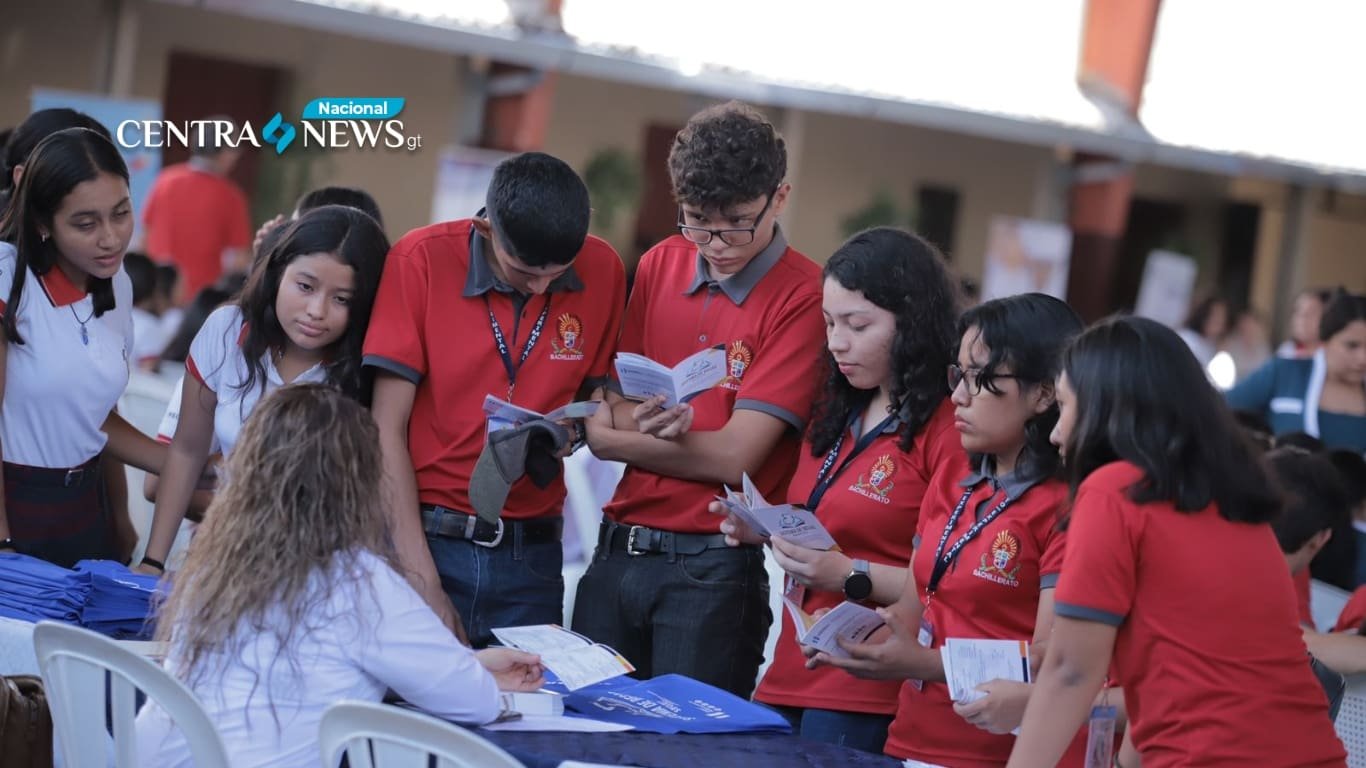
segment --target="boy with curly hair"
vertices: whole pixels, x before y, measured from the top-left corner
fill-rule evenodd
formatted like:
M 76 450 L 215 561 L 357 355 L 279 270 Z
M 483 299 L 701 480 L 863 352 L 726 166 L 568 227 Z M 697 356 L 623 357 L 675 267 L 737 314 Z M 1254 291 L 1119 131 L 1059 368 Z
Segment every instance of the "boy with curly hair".
M 779 498 L 789 479 L 811 405 L 823 350 L 820 268 L 790 246 L 776 222 L 790 195 L 784 141 L 764 115 L 735 101 L 698 112 L 676 136 L 668 161 L 681 232 L 652 247 L 641 259 L 617 350 L 643 355 L 670 366 L 705 348 L 724 347 L 727 378 L 689 402 L 665 410 L 659 398 L 637 404 L 609 391 L 609 405 L 587 422 L 588 444 L 599 458 L 626 462 L 628 468 L 605 512 L 594 561 L 578 586 L 573 629 L 616 648 L 636 665 L 641 678 L 679 672 L 747 698 L 753 689 L 771 619 L 762 550 L 754 546 L 728 547 L 707 504 L 727 485 L 737 488 L 747 473 L 767 498 Z

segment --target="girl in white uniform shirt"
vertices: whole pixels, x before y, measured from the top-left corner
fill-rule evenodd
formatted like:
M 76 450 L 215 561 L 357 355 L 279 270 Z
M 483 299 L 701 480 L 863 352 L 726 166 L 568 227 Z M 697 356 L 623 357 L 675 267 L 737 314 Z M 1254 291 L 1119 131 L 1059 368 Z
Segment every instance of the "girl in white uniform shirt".
M 75 128 L 51 134 L 33 149 L 0 231 L 0 310 L 3 314 L 0 438 L 5 489 L 0 514 L 0 549 L 15 549 L 68 567 L 80 559 L 114 557 L 114 534 L 108 500 L 101 491 L 100 452 L 105 449 L 115 458 L 148 471 L 161 471 L 167 451 L 112 412 L 129 379 L 128 357 L 132 342 L 131 284 L 121 265 L 134 227 L 127 170 L 116 148 L 103 136 L 86 128 Z
M 243 424 L 258 401 L 268 391 L 287 384 L 325 382 L 364 404 L 368 401 L 368 387 L 360 366 L 361 348 L 375 292 L 389 244 L 378 224 L 362 211 L 342 206 L 326 206 L 312 210 L 289 225 L 265 258 L 264 264 L 253 270 L 238 302 L 213 311 L 196 336 L 188 357 L 178 421 L 159 488 L 146 554 L 138 571 L 160 573 L 191 499 L 195 479 L 203 472 L 214 442 L 225 456 L 230 455 Z
M 444 718 L 469 723 L 488 723 L 500 713 L 499 690 L 533 690 L 543 682 L 539 656 L 501 647 L 476 652 L 464 647 L 395 569 L 397 561 L 380 502 L 382 474 L 377 427 L 363 406 L 325 385 L 308 384 L 280 388 L 257 405 L 228 458 L 225 483 L 216 495 L 158 620 L 158 637 L 170 642 L 166 667 L 197 694 L 237 767 L 319 766 L 318 728 L 324 709 L 342 699 L 380 700 L 387 687 L 415 706 Z M 150 704 L 137 716 L 139 766 L 178 766 L 190 764 L 185 739 L 162 708 Z

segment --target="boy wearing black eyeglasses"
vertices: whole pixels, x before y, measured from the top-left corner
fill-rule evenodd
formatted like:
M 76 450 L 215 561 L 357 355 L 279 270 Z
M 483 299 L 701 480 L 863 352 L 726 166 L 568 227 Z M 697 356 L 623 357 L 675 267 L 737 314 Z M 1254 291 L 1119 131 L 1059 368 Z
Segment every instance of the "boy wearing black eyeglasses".
M 788 481 L 811 405 L 823 350 L 820 269 L 788 244 L 777 222 L 789 195 L 784 141 L 765 117 L 748 106 L 733 102 L 699 112 L 676 137 L 668 160 L 681 231 L 642 256 L 618 348 L 671 366 L 704 348 L 722 347 L 726 355 L 726 379 L 689 402 L 665 410 L 658 398 L 637 404 L 609 392 L 609 404 L 587 422 L 588 444 L 599 458 L 626 462 L 628 469 L 605 513 L 594 561 L 578 586 L 573 629 L 616 648 L 636 665 L 641 678 L 679 672 L 747 698 L 753 689 L 771 619 L 762 550 L 754 546 L 728 548 L 707 505 L 727 485 L 737 489 L 746 473 L 767 498 L 779 498 Z

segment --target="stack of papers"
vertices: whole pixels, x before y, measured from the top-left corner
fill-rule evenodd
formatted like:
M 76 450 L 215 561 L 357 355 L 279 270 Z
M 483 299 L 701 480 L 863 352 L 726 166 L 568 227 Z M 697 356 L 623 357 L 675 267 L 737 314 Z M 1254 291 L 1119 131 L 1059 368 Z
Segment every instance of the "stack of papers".
M 98 560 L 84 560 L 76 563 L 76 572 L 90 576 L 91 586 L 88 598 L 81 612 L 80 623 L 87 628 L 118 639 L 144 640 L 150 637 L 155 626 L 149 620 L 152 608 L 152 599 L 157 591 L 158 577 L 132 573 L 127 567 L 114 561 Z
M 641 355 L 619 352 L 615 359 L 615 367 L 623 395 L 630 399 L 645 400 L 660 395 L 664 396 L 663 408 L 670 408 L 715 386 L 727 378 L 726 355 L 723 347 L 714 347 L 697 352 L 671 368 Z
M 597 412 L 600 401 L 581 401 L 568 404 L 545 414 L 521 407 L 491 395 L 487 395 L 482 405 L 491 431 L 499 429 L 517 427 L 534 420 L 545 420 L 553 422 L 561 422 L 567 420 L 588 418 Z
M 941 650 L 941 657 L 951 698 L 957 703 L 966 704 L 984 697 L 986 693 L 977 690 L 977 686 L 997 679 L 1030 683 L 1029 658 L 1029 642 L 1019 640 L 947 638 Z
M 725 486 L 726 496 L 716 498 L 726 507 L 727 511 L 743 521 L 754 532 L 764 537 L 777 536 L 786 541 L 811 549 L 828 550 L 837 548 L 837 544 L 813 512 L 799 505 L 786 504 L 776 505 L 769 504 L 759 492 L 747 474 L 742 477 L 742 492 L 737 492 Z
M 33 557 L 4 551 L 0 556 L 0 616 L 33 622 L 44 620 L 53 620 L 76 623 L 91 591 L 91 576 L 87 573 L 79 573 Z
M 593 643 L 589 638 L 558 626 L 548 624 L 493 629 L 492 633 L 504 645 L 539 655 L 543 666 L 550 670 L 569 691 L 611 679 L 635 671 L 635 667 L 617 652 L 606 645 Z

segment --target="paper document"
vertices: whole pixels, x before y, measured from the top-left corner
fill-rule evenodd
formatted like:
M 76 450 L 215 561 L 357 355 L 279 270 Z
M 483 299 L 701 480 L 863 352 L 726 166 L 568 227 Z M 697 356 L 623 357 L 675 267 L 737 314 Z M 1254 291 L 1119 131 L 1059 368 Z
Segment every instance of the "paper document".
M 811 549 L 824 550 L 837 549 L 837 543 L 817 518 L 815 513 L 801 506 L 788 504 L 774 505 L 767 503 L 746 473 L 742 479 L 742 492 L 737 492 L 726 486 L 726 496 L 717 498 L 729 512 L 746 523 L 754 532 L 766 537 L 777 536 L 787 541 Z
M 850 654 L 839 646 L 837 640 L 842 639 L 847 643 L 864 643 L 878 629 L 886 624 L 876 611 L 859 604 L 847 601 L 840 604 L 817 620 L 803 610 L 797 602 L 785 595 L 784 602 L 797 630 L 797 639 L 800 644 L 812 647 L 837 657 L 848 658 Z
M 531 421 L 541 419 L 553 422 L 591 417 L 596 412 L 601 401 L 581 401 L 568 404 L 545 414 L 521 407 L 495 397 L 490 394 L 485 397 L 483 409 L 490 424 L 490 430 L 516 427 Z
M 578 717 L 529 715 L 515 720 L 488 724 L 481 726 L 482 730 L 525 732 L 574 732 L 583 733 L 633 731 L 632 726 Z M 568 762 L 562 762 L 561 767 L 571 764 Z
M 564 711 L 563 695 L 552 691 L 543 690 L 534 692 L 514 691 L 499 691 L 502 710 L 518 712 L 525 716 L 554 716 L 563 715 Z
M 504 645 L 540 655 L 543 665 L 557 676 L 569 691 L 635 671 L 635 667 L 609 646 L 594 643 L 588 638 L 555 625 L 546 625 L 494 628 L 491 633 Z
M 971 703 L 986 695 L 975 689 L 978 685 L 998 679 L 1030 683 L 1028 641 L 1014 640 L 946 638 L 941 649 L 941 656 L 950 696 L 955 702 L 962 704 Z
M 723 346 L 701 350 L 671 368 L 646 357 L 630 353 L 617 353 L 614 364 L 623 395 L 630 399 L 645 400 L 661 394 L 665 397 L 664 408 L 670 408 L 722 382 L 727 377 L 726 356 Z

